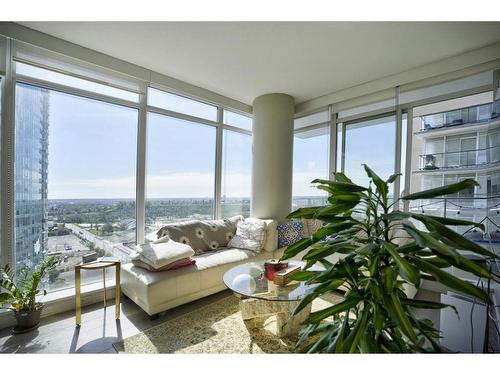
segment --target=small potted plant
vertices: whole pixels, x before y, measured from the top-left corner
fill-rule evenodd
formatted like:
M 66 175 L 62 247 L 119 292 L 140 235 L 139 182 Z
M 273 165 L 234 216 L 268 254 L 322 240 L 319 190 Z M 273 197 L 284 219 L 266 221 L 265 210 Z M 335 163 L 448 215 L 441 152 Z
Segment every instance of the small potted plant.
M 50 270 L 54 269 L 58 262 L 57 258 L 52 256 L 45 259 L 43 263 L 36 268 L 32 273 L 25 269 L 21 271 L 17 282 L 13 271 L 8 264 L 0 269 L 0 307 L 5 304 L 11 304 L 10 308 L 14 313 L 17 323 L 13 331 L 15 333 L 25 332 L 36 329 L 38 327 L 43 306 L 42 302 L 36 302 L 36 296 L 41 292 L 38 288 L 40 283 Z M 43 290 L 43 295 L 47 294 L 47 290 Z

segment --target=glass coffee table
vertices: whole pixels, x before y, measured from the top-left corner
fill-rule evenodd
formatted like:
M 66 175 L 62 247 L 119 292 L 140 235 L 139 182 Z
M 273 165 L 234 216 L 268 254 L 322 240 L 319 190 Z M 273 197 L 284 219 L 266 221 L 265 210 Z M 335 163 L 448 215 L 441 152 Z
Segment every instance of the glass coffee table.
M 292 312 L 302 299 L 315 285 L 308 285 L 304 282 L 295 281 L 283 286 L 276 285 L 264 276 L 264 262 L 254 262 L 239 265 L 232 268 L 225 273 L 223 278 L 224 284 L 240 298 L 241 315 L 246 324 L 253 328 L 262 327 L 266 319 L 275 314 L 277 325 L 277 333 L 278 337 L 295 336 L 298 332 L 302 324 L 308 317 L 311 311 L 311 303 L 298 314 L 292 317 Z M 289 267 L 296 265 L 304 266 L 306 262 L 294 261 L 289 261 Z M 321 270 L 321 267 L 314 267 L 309 270 Z

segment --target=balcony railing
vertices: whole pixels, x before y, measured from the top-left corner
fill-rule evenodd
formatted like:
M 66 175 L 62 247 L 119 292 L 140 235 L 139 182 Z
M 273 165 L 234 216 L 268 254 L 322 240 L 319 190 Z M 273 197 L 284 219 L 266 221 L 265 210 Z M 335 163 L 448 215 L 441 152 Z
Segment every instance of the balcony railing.
M 472 150 L 451 152 L 426 154 L 420 155 L 420 164 L 419 166 L 420 170 L 432 170 L 452 168 L 459 168 L 479 166 L 497 163 L 500 163 L 500 145 L 492 147 Z
M 483 122 L 500 117 L 500 100 L 479 106 L 473 106 L 455 110 L 426 115 L 421 117 L 421 131 L 426 131 L 439 128 L 462 125 L 463 124 Z
M 468 196 L 448 197 L 442 198 L 428 199 L 412 202 L 409 208 L 411 212 L 441 217 L 468 220 L 484 224 L 486 230 L 476 239 L 481 240 L 492 240 L 500 245 L 500 195 L 494 195 L 486 197 L 480 197 L 472 194 Z M 476 232 L 477 230 L 470 226 L 450 226 L 450 228 L 460 233 Z

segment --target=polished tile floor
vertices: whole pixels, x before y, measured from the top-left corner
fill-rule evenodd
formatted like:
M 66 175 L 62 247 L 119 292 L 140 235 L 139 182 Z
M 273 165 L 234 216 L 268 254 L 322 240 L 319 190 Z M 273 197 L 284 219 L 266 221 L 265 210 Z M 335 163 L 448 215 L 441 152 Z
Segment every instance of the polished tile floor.
M 108 306 L 104 309 L 100 303 L 85 307 L 82 312 L 82 327 L 76 327 L 74 311 L 65 312 L 42 319 L 41 326 L 36 330 L 25 334 L 11 335 L 11 329 L 0 330 L 0 353 L 115 353 L 112 344 L 123 339 L 134 335 L 146 329 L 172 318 L 193 310 L 229 295 L 230 291 L 225 291 L 170 310 L 162 314 L 158 319 L 151 321 L 146 313 L 129 299 L 122 298 L 121 306 L 122 312 L 120 321 L 114 319 L 114 305 L 112 301 L 108 301 Z
M 158 319 L 151 321 L 146 313 L 130 300 L 123 297 L 121 305 L 122 311 L 120 320 L 114 320 L 114 305 L 112 301 L 108 301 L 109 305 L 105 310 L 100 303 L 83 308 L 81 328 L 76 327 L 74 311 L 69 311 L 42 319 L 41 326 L 35 331 L 18 335 L 11 335 L 11 329 L 0 330 L 0 353 L 115 353 L 112 344 L 165 321 L 230 295 L 231 291 L 224 291 L 170 310 L 162 314 Z M 481 352 L 484 338 L 484 322 L 483 315 L 484 308 L 477 304 L 474 308 L 470 302 L 450 296 L 445 296 L 435 292 L 421 291 L 417 298 L 450 303 L 456 306 L 460 314 L 460 320 L 452 309 L 436 310 L 421 310 L 416 314 L 420 318 L 427 318 L 432 320 L 435 327 L 442 330 L 445 338 L 443 343 L 453 351 L 464 352 Z M 495 333 L 492 329 L 490 352 L 499 352 L 498 340 L 494 339 Z M 469 316 L 474 309 L 474 344 L 471 339 Z

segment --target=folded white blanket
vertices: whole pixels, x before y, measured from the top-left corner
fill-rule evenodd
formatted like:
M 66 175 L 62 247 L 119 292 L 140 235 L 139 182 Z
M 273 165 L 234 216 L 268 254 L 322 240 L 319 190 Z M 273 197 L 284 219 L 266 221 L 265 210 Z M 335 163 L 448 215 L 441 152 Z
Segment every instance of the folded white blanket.
M 132 259 L 138 259 L 152 266 L 153 268 L 158 269 L 181 259 L 188 258 L 195 254 L 194 250 L 188 245 L 176 242 L 170 239 L 157 243 L 148 243 L 136 246 L 136 253 L 131 254 Z

